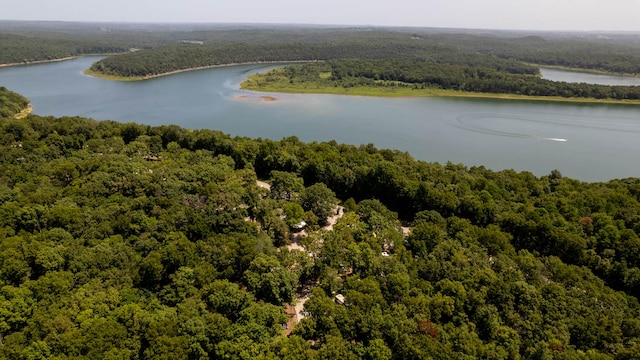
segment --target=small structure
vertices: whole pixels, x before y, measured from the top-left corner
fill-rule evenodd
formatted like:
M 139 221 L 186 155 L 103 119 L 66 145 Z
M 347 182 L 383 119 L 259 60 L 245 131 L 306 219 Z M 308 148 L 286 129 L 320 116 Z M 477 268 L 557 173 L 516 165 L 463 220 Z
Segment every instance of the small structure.
M 342 294 L 338 294 L 334 297 L 334 301 L 338 304 L 341 305 L 345 305 L 345 298 Z
M 143 159 L 147 161 L 161 161 L 162 159 L 162 157 L 154 154 L 149 154 L 144 156 Z
M 302 230 L 306 227 L 307 223 L 303 220 L 298 223 L 291 225 L 292 229 L 296 231 L 298 231 Z

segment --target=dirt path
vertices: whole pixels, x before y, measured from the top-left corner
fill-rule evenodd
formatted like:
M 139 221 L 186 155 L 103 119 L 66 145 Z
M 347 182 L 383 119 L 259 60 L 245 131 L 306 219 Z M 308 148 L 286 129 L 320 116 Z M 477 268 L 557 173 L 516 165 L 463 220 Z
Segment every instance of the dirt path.
M 271 187 L 268 183 L 258 180 L 256 182 L 259 187 L 266 189 L 270 191 Z
M 304 305 L 307 300 L 309 300 L 309 296 L 304 296 L 304 297 L 296 299 L 295 309 L 296 313 L 296 323 L 299 322 L 307 316 L 305 316 L 306 312 L 304 310 Z
M 285 333 L 289 333 L 293 330 L 293 326 L 305 318 L 304 304 L 309 299 L 308 294 L 294 300 L 295 317 L 291 318 L 288 323 L 287 329 Z M 344 207 L 340 206 L 335 206 L 332 210 L 332 216 L 327 219 L 327 224 L 321 229 L 328 231 L 333 230 L 333 227 L 344 214 Z M 292 236 L 292 243 L 285 247 L 291 251 L 294 250 L 299 250 L 311 255 L 309 251 L 300 245 L 300 240 L 304 237 L 308 236 L 307 230 L 303 230 Z M 271 187 L 269 183 L 257 180 L 257 185 L 262 188 L 266 189 L 270 191 Z M 309 293 L 305 291 L 305 294 Z
M 402 230 L 403 236 L 406 237 L 410 235 L 410 228 L 408 227 L 403 227 L 401 228 Z
M 292 318 L 290 326 L 292 327 L 306 317 L 305 315 L 304 306 L 305 303 L 309 298 L 308 294 L 301 297 L 294 300 L 295 306 L 294 305 L 295 313 L 295 319 Z M 333 215 L 327 219 L 327 225 L 322 228 L 324 230 L 330 231 L 337 222 L 344 214 L 344 207 L 340 206 L 335 206 L 333 209 Z M 290 250 L 298 250 L 303 251 L 310 255 L 313 254 L 300 245 L 300 240 L 304 237 L 308 236 L 307 232 L 304 230 L 292 236 L 292 243 L 286 246 Z M 304 293 L 307 294 L 312 290 L 308 288 L 309 291 Z M 320 239 L 321 243 L 324 239 Z
M 300 244 L 300 240 L 304 237 L 308 236 L 308 234 L 305 229 L 291 236 L 292 243 L 286 246 L 287 249 L 292 250 L 297 250 L 301 251 L 306 252 L 308 253 L 306 249 L 302 246 Z
M 25 109 L 21 110 L 18 114 L 14 115 L 14 118 L 17 119 L 23 119 L 25 118 L 32 113 L 33 109 L 31 104 L 29 104 Z
M 344 207 L 340 206 L 337 206 L 333 208 L 333 213 L 336 214 L 332 216 L 327 219 L 327 225 L 323 227 L 323 229 L 328 230 L 333 230 L 333 227 L 337 222 L 344 214 Z

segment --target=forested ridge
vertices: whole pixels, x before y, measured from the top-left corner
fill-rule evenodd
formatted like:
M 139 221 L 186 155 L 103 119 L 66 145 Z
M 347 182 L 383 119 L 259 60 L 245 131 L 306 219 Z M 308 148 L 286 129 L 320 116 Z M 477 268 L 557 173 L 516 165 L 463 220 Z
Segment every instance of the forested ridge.
M 30 63 L 91 54 L 114 54 L 94 63 L 89 70 L 88 74 L 118 79 L 142 79 L 191 69 L 238 63 L 302 61 L 333 61 L 332 66 L 337 66 L 335 60 L 360 60 L 359 66 L 366 72 L 378 71 L 378 79 L 349 68 L 351 79 L 340 78 L 337 86 L 370 85 L 372 80 L 386 79 L 416 88 L 426 87 L 464 91 L 527 96 L 547 96 L 625 100 L 635 100 L 639 97 L 637 88 L 555 83 L 526 75 L 539 75 L 538 64 L 636 76 L 640 73 L 640 47 L 635 39 L 623 34 L 602 37 L 589 33 L 536 33 L 497 31 L 475 32 L 469 30 L 416 28 L 277 26 L 226 25 L 69 23 L 0 21 L 0 64 Z M 379 82 L 375 86 L 406 86 Z M 403 74 L 397 74 L 397 66 L 404 67 Z M 354 62 L 341 62 L 347 66 L 356 66 Z M 427 71 L 436 74 L 426 76 Z M 339 76 L 338 68 L 333 71 Z
M 491 68 L 505 73 L 528 74 L 537 74 L 536 68 L 528 63 L 562 66 L 574 68 L 635 75 L 640 74 L 640 49 L 635 46 L 612 43 L 606 43 L 580 38 L 545 38 L 538 36 L 503 37 L 478 34 L 445 34 L 416 31 L 412 33 L 391 30 L 371 29 L 367 31 L 352 29 L 317 30 L 313 32 L 308 29 L 295 35 L 282 31 L 273 31 L 251 37 L 252 30 L 229 32 L 209 40 L 202 40 L 200 44 L 168 44 L 143 51 L 105 59 L 96 63 L 91 69 L 99 73 L 127 77 L 148 77 L 185 69 L 229 63 L 244 62 L 300 60 L 369 59 L 401 59 L 432 63 Z M 207 35 L 201 33 L 198 39 L 208 39 Z
M 222 44 L 207 46 L 190 44 L 168 45 L 151 50 L 124 54 L 103 59 L 93 64 L 90 69 L 99 74 L 127 77 L 149 77 L 186 69 L 237 63 L 305 61 L 352 58 L 371 59 L 383 58 L 426 59 L 430 61 L 471 66 L 482 66 L 512 73 L 525 73 L 534 74 L 538 72 L 537 68 L 515 61 L 480 55 L 466 54 L 446 47 L 434 46 L 426 47 L 408 43 L 382 43 L 372 42 L 366 43 L 358 40 L 332 43 L 311 43 L 307 44 L 291 43 L 247 44 Z
M 101 36 L 69 36 L 61 34 L 42 33 L 30 34 L 15 34 L 0 32 L 0 64 L 14 64 L 29 63 L 41 61 L 47 61 L 91 54 L 103 54 L 120 53 L 128 51 L 133 47 L 140 44 L 139 42 L 120 39 L 115 39 L 107 35 Z
M 640 74 L 640 64 L 638 60 L 640 49 L 636 44 L 622 44 L 595 38 L 590 39 L 585 36 L 554 38 L 548 37 L 538 34 L 526 36 L 503 38 L 492 36 L 473 36 L 465 34 L 442 34 L 439 42 L 453 44 L 458 48 L 507 59 L 515 59 L 530 63 L 583 69 L 598 70 L 635 75 Z
M 333 143 L 305 143 L 293 136 L 278 141 L 229 136 L 213 130 L 187 130 L 174 125 L 156 127 L 70 117 L 56 118 L 31 115 L 23 120 L 0 118 L 0 357 L 10 359 L 66 358 L 145 359 L 267 358 L 272 359 L 520 359 L 636 359 L 640 351 L 640 179 L 632 178 L 585 184 L 554 171 L 547 176 L 416 161 L 407 152 Z M 285 305 L 304 302 L 304 318 L 297 324 Z M 300 236 L 301 250 L 290 246 L 291 236 Z M 270 191 L 257 185 L 258 178 L 270 183 Z M 295 229 L 302 219 L 308 224 L 303 233 Z M 338 210 L 337 223 L 328 221 Z
M 501 94 L 509 94 L 542 97 L 585 98 L 623 100 L 640 100 L 640 86 L 610 86 L 580 83 L 572 83 L 551 81 L 526 73 L 522 74 L 502 71 L 482 66 L 468 66 L 453 64 L 443 64 L 420 61 L 402 60 L 350 60 L 333 60 L 323 63 L 314 63 L 271 70 L 267 73 L 250 76 L 250 80 L 242 84 L 246 88 L 256 90 L 267 89 L 271 91 L 299 89 L 305 91 L 334 92 L 336 88 L 348 88 L 369 87 L 389 90 L 406 88 L 417 90 L 416 94 L 420 94 L 419 90 L 428 89 L 440 89 L 467 92 Z
M 415 58 L 449 63 L 449 56 L 472 58 L 474 63 L 491 61 L 522 66 L 522 62 L 631 74 L 639 74 L 640 45 L 633 36 L 622 34 L 608 34 L 605 38 L 592 33 L 537 33 L 498 31 L 474 32 L 470 30 L 414 28 L 281 26 L 274 25 L 156 24 L 34 22 L 0 21 L 0 64 L 20 63 L 64 58 L 86 54 L 126 53 L 131 49 L 141 50 L 150 63 L 147 75 L 196 67 L 203 62 L 212 65 L 221 60 L 218 49 L 224 51 L 228 45 L 243 45 L 233 52 L 238 58 L 229 61 L 236 62 L 252 55 L 243 52 L 259 52 L 260 56 L 273 57 L 283 45 L 293 45 L 299 49 L 291 55 L 312 58 Z M 196 41 L 201 49 L 185 55 L 183 61 L 153 66 L 164 55 L 183 50 L 184 41 Z M 102 67 L 106 71 L 113 71 L 123 76 L 132 76 L 133 70 L 123 70 L 127 65 L 139 67 L 137 55 L 132 57 L 119 57 L 117 61 L 107 61 L 113 68 Z M 287 60 L 285 54 L 278 54 L 278 60 Z M 274 47 L 269 53 L 269 44 Z

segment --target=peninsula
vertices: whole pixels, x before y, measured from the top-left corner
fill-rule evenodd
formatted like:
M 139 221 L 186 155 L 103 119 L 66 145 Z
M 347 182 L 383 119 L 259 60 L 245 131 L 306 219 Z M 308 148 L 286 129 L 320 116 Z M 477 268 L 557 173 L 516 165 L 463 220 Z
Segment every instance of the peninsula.
M 423 96 L 471 97 L 530 100 L 640 104 L 640 86 L 612 86 L 558 82 L 542 79 L 538 76 L 529 74 L 516 74 L 489 68 L 427 63 L 407 60 L 338 60 L 318 63 L 274 69 L 268 72 L 251 75 L 241 85 L 241 89 L 270 92 L 307 93 L 392 97 Z

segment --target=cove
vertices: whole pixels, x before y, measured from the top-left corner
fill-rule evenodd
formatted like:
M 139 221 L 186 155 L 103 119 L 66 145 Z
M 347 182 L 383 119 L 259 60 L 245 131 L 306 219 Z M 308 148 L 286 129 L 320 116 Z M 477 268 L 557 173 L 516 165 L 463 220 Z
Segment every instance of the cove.
M 192 129 L 204 128 L 221 130 L 232 135 L 277 139 L 294 135 L 305 141 L 330 141 L 353 144 L 373 143 L 379 148 L 390 148 L 409 152 L 417 159 L 441 163 L 450 162 L 499 170 L 530 171 L 539 176 L 548 174 L 556 168 L 564 175 L 586 181 L 604 181 L 615 178 L 640 177 L 640 107 L 631 105 L 598 104 L 463 98 L 384 98 L 351 96 L 255 93 L 238 89 L 238 84 L 249 74 L 283 65 L 243 65 L 188 72 L 136 82 L 109 81 L 84 75 L 82 71 L 100 58 L 86 57 L 56 63 L 0 68 L 0 84 L 31 99 L 36 115 L 77 116 L 154 125 L 173 124 Z M 276 101 L 266 101 L 260 96 L 274 96 Z
M 596 84 L 614 86 L 640 86 L 640 78 L 636 77 L 627 76 L 609 75 L 588 73 L 555 69 L 542 67 L 540 70 L 542 77 L 549 80 L 576 83 Z

